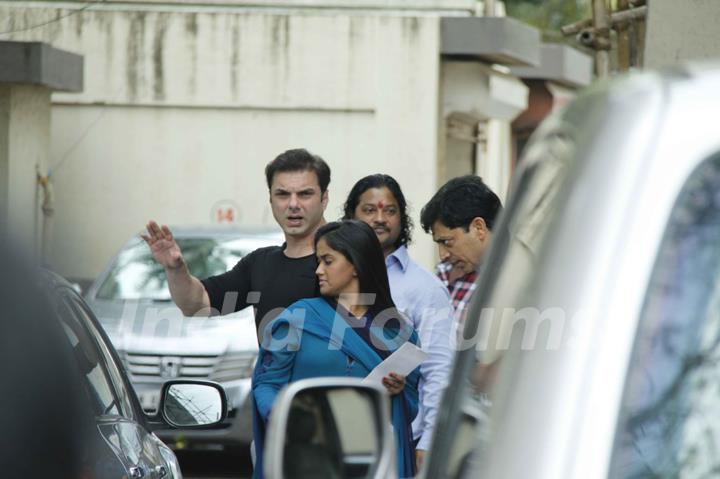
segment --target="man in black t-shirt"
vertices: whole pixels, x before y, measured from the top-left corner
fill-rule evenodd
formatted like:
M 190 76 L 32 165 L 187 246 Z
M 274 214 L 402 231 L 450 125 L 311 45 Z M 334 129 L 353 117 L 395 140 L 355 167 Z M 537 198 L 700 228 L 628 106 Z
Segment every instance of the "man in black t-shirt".
M 319 295 L 315 273 L 317 265 L 313 244 L 315 232 L 325 223 L 324 212 L 328 202 L 328 187 L 330 180 L 330 169 L 321 158 L 303 149 L 285 151 L 267 165 L 265 170 L 273 216 L 283 230 L 286 242 L 281 246 L 261 248 L 242 258 L 232 270 L 220 275 L 200 280 L 189 273 L 180 249 L 167 226 L 150 221 L 147 226 L 147 234 L 142 236 L 149 246 L 156 261 L 164 267 L 172 299 L 186 316 L 230 313 L 254 304 L 258 329 L 285 308 L 297 300 Z
M 209 298 L 211 307 L 222 314 L 239 310 L 252 303 L 255 307 L 256 325 L 259 329 L 261 323 L 265 324 L 288 306 L 299 299 L 319 296 L 315 272 L 317 261 L 314 253 L 296 258 L 286 256 L 285 245 L 261 248 L 242 258 L 233 269 L 223 274 L 205 279 L 201 281 Z M 245 291 L 249 292 L 243 297 Z

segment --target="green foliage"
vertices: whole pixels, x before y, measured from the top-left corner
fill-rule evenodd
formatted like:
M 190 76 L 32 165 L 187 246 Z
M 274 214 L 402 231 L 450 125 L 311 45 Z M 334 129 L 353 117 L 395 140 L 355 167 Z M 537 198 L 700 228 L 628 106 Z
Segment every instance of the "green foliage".
M 560 27 L 591 16 L 591 7 L 590 0 L 505 0 L 507 15 L 517 18 L 542 30 L 545 36 L 555 38 L 561 38 Z

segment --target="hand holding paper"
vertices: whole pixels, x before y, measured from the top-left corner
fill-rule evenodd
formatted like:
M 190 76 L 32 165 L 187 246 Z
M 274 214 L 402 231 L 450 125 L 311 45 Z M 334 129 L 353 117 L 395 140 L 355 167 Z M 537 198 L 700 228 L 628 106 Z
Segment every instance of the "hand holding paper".
M 383 377 L 387 376 L 391 373 L 395 373 L 403 376 L 407 376 L 425 360 L 428 354 L 412 343 L 406 342 L 386 359 L 372 370 L 363 381 L 365 383 L 373 383 L 382 386 Z

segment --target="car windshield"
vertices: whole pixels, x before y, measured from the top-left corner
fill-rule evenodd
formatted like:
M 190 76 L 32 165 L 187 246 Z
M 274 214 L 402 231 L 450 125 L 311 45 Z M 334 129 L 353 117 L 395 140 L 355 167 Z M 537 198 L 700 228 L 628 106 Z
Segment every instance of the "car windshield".
M 158 301 L 167 301 L 171 299 L 164 270 L 153 258 L 145 242 L 137 242 L 125 247 L 118 256 L 110 272 L 98 290 L 96 298 L 106 300 L 137 300 L 142 299 Z M 266 241 L 261 244 L 256 240 L 250 240 L 246 238 L 215 238 L 199 237 L 197 238 L 176 238 L 190 272 L 194 277 L 203 278 L 219 274 L 229 270 L 245 255 L 260 246 L 265 246 L 271 242 Z

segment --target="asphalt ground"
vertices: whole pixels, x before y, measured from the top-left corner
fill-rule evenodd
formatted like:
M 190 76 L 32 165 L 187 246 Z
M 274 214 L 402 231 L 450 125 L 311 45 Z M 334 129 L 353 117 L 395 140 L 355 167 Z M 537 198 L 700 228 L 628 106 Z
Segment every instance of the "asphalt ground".
M 217 479 L 238 478 L 247 479 L 251 477 L 252 469 L 249 453 L 244 450 L 239 452 L 229 453 L 214 451 L 176 451 L 184 479 Z

